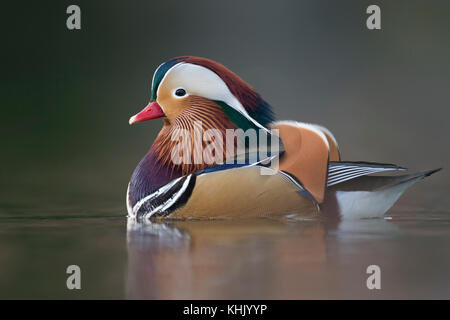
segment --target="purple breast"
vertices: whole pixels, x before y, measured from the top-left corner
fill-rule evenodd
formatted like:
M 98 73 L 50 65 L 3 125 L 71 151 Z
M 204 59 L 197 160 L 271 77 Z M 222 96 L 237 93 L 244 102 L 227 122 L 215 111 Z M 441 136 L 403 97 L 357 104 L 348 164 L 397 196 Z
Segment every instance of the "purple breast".
M 129 191 L 129 205 L 132 207 L 141 199 L 155 191 L 162 186 L 181 176 L 181 170 L 172 168 L 166 165 L 161 165 L 152 149 L 149 151 L 140 162 L 134 171 L 130 180 Z

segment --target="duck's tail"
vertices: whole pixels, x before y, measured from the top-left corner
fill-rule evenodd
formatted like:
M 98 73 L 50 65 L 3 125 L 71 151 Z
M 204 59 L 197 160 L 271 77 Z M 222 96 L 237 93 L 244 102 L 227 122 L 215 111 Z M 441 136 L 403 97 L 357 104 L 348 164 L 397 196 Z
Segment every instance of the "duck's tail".
M 357 162 L 341 161 L 338 144 L 332 133 L 322 126 L 292 121 L 280 121 L 272 124 L 272 129 L 277 129 L 284 146 L 284 153 L 280 159 L 279 170 L 297 179 L 319 205 L 324 215 L 339 216 L 343 218 L 361 218 L 380 217 L 390 209 L 407 188 L 416 182 L 440 170 L 436 169 L 417 173 L 399 175 L 399 173 L 407 169 L 395 165 L 365 162 Z M 398 175 L 386 175 L 386 172 L 392 172 Z
M 416 182 L 442 169 L 440 168 L 422 172 L 403 175 L 389 176 L 361 176 L 329 187 L 326 194 L 327 200 L 321 209 L 325 214 L 338 214 L 343 219 L 381 217 L 390 209 L 403 193 L 405 190 Z

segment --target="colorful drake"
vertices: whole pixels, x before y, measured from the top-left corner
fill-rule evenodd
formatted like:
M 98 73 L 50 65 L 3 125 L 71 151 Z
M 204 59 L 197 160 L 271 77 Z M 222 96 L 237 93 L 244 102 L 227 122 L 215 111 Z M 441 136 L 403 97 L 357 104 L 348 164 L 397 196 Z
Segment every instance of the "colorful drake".
M 399 174 L 404 168 L 389 164 L 341 161 L 338 145 L 332 133 L 322 126 L 291 121 L 275 121 L 271 106 L 242 79 L 222 65 L 209 59 L 189 56 L 173 58 L 159 66 L 153 76 L 150 102 L 144 109 L 129 120 L 130 124 L 162 117 L 164 125 L 150 149 L 134 171 L 128 186 L 126 203 L 129 215 L 139 220 L 158 218 L 218 218 L 284 215 L 294 213 L 306 217 L 335 214 L 345 217 L 376 217 L 384 214 L 410 185 L 440 169 L 412 174 Z M 389 171 L 395 174 L 379 175 Z M 247 132 L 257 132 L 253 136 Z

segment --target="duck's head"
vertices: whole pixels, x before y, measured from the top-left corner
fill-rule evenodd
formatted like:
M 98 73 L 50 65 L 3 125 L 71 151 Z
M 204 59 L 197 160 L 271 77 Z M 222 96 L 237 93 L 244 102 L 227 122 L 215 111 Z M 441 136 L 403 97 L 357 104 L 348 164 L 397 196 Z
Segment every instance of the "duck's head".
M 150 102 L 141 112 L 130 118 L 129 123 L 132 124 L 153 119 L 164 118 L 165 124 L 172 124 L 176 122 L 177 118 L 194 106 L 203 105 L 207 108 L 208 106 L 215 105 L 224 111 L 237 126 L 245 120 L 236 118 L 240 116 L 256 126 L 265 126 L 273 120 L 273 114 L 270 106 L 242 79 L 224 66 L 214 61 L 204 58 L 188 56 L 184 56 L 172 59 L 160 65 L 156 70 L 153 77 Z M 192 120 L 202 120 L 197 118 L 192 113 Z
M 264 129 L 273 121 L 273 113 L 269 104 L 265 102 L 256 91 L 238 76 L 222 65 L 209 59 L 189 56 L 184 56 L 172 59 L 160 65 L 156 70 L 153 77 L 150 102 L 142 111 L 130 118 L 130 124 L 159 118 L 163 118 L 164 126 L 152 147 L 160 156 L 162 162 L 168 162 L 168 156 L 174 144 L 169 142 L 169 138 L 175 129 L 184 129 L 192 132 L 195 121 L 201 121 L 203 132 L 209 129 L 217 129 L 221 131 L 240 128 L 245 130 L 249 128 Z

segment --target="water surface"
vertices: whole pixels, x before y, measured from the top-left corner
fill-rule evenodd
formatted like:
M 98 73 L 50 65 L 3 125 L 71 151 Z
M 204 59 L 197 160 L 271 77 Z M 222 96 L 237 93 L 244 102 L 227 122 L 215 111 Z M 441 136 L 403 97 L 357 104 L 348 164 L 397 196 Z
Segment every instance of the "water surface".
M 401 298 L 450 298 L 450 215 L 442 212 L 421 211 L 401 206 L 390 211 L 385 218 L 347 221 L 305 220 L 295 218 L 200 221 L 172 221 L 167 223 L 137 224 L 127 220 L 121 207 L 97 210 L 97 215 L 71 207 L 45 210 L 28 208 L 20 215 L 14 212 L 17 208 L 10 208 L 11 214 L 2 214 L 0 223 L 0 298 L 51 298 L 74 299 L 88 298 L 175 299 L 323 299 L 350 298 L 356 299 Z M 72 264 L 80 265 L 82 272 L 82 289 L 70 291 L 66 287 L 66 267 Z M 368 290 L 366 286 L 366 267 L 374 264 L 380 266 L 382 290 Z

